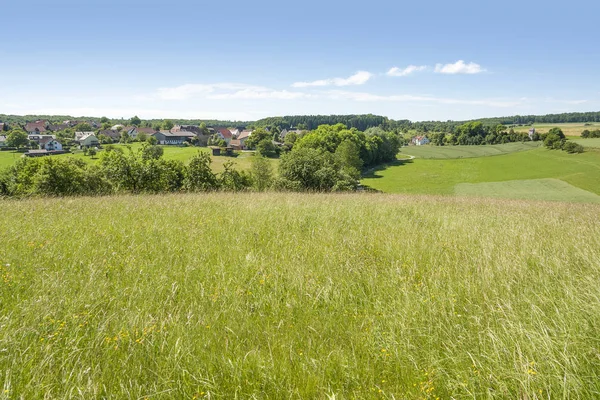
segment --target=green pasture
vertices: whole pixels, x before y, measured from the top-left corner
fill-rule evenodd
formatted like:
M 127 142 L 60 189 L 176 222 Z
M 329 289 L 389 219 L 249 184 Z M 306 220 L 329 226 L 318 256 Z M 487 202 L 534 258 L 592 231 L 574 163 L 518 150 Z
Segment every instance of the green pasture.
M 489 157 L 454 159 L 419 159 L 399 161 L 393 164 L 374 170 L 362 180 L 363 184 L 382 191 L 392 193 L 454 194 L 456 185 L 521 180 L 544 179 L 549 178 L 561 180 L 577 188 L 600 195 L 600 151 L 591 149 L 581 154 L 568 154 L 562 151 L 538 148 L 533 150 Z M 539 198 L 535 195 L 530 198 Z
M 417 157 L 415 158 L 434 159 L 472 158 L 478 157 L 498 155 L 530 150 L 538 147 L 542 144 L 539 142 L 516 142 L 504 144 L 475 146 L 438 146 L 431 145 L 417 146 L 406 146 L 401 149 L 402 154 Z

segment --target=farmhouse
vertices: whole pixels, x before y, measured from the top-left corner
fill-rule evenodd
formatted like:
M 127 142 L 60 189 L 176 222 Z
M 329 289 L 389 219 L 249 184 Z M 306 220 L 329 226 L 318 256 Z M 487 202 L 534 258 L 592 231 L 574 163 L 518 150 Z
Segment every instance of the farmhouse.
M 155 132 L 151 136 L 157 138 L 158 144 L 165 145 L 181 145 L 192 138 L 195 134 L 188 132 L 183 132 L 175 133 L 168 131 L 162 131 Z
M 6 142 L 7 138 L 5 135 L 0 135 L 0 147 L 3 147 L 7 146 Z
M 61 143 L 57 141 L 54 137 L 50 136 L 46 136 L 41 139 L 40 139 L 39 143 L 40 149 L 50 151 L 60 151 L 63 149 Z
M 418 146 L 423 145 L 430 143 L 430 141 L 427 137 L 423 136 L 416 136 L 412 138 L 411 143 Z
M 78 141 L 83 137 L 86 136 L 92 135 L 95 133 L 92 131 L 87 131 L 85 132 L 75 132 L 75 140 Z
M 244 148 L 243 144 L 242 143 L 239 139 L 232 139 L 230 142 L 229 146 L 234 150 L 243 150 Z
M 110 138 L 111 140 L 116 141 L 118 142 L 121 138 L 121 133 L 115 130 L 108 129 L 106 130 L 102 130 L 98 132 L 98 136 L 103 135 L 104 135 Z
M 99 144 L 98 138 L 96 136 L 92 131 L 91 133 L 87 133 L 76 140 L 79 144 L 80 149 L 81 148 L 88 148 L 98 146 Z
M 232 139 L 233 135 L 232 134 L 228 129 L 224 128 L 215 128 L 215 132 L 218 137 L 223 140 L 228 144 L 229 144 Z
M 238 136 L 237 138 L 240 142 L 241 146 L 245 148 L 245 143 L 247 139 L 251 136 L 252 132 L 252 130 L 243 130 Z
M 39 121 L 26 123 L 24 128 L 27 133 L 32 134 L 37 134 L 42 133 L 46 131 L 46 128 L 47 122 L 42 120 L 43 121 Z

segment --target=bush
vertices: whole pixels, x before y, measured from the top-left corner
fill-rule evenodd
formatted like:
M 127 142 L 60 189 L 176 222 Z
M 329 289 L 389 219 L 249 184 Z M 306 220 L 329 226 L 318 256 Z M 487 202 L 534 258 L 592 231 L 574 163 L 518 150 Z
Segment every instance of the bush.
M 583 153 L 585 148 L 581 145 L 572 141 L 567 141 L 563 146 L 563 150 L 567 152 L 572 154 L 575 153 Z

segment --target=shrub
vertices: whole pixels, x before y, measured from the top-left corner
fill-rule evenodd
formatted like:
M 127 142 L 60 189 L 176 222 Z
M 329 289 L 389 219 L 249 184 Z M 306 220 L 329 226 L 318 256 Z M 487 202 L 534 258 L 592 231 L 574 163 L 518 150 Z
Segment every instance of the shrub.
M 572 154 L 575 153 L 583 153 L 585 148 L 581 145 L 572 141 L 567 141 L 563 146 L 563 150 L 567 152 Z

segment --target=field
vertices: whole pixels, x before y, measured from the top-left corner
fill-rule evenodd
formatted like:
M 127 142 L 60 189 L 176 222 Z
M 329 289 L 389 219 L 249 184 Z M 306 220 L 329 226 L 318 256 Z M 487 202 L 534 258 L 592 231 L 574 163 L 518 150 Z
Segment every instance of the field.
M 413 156 L 417 158 L 432 159 L 470 158 L 506 154 L 534 149 L 540 146 L 540 142 L 517 142 L 497 145 L 469 146 L 435 146 L 431 145 L 419 146 L 406 146 L 401 149 L 402 154 Z
M 551 128 L 555 127 L 559 127 L 563 132 L 567 136 L 576 137 L 580 137 L 582 131 L 586 129 L 591 130 L 600 129 L 600 123 L 590 123 L 587 125 L 584 123 L 557 123 L 555 124 L 535 124 L 533 125 L 538 133 L 544 133 L 548 132 Z M 531 126 L 523 126 L 512 128 L 517 132 L 528 132 Z
M 554 200 L 557 196 L 563 199 L 568 191 L 563 187 L 554 187 L 559 193 L 551 194 L 553 186 L 546 185 L 543 195 L 537 192 L 540 186 L 531 185 L 530 180 L 551 178 L 561 180 L 572 186 L 570 192 L 574 193 L 581 189 L 600 196 L 600 150 L 590 149 L 584 153 L 572 155 L 562 151 L 550 150 L 542 148 L 491 157 L 455 159 L 419 159 L 399 161 L 392 165 L 375 170 L 361 181 L 365 185 L 389 193 L 455 194 L 457 184 L 477 184 L 489 182 L 521 181 L 518 198 Z M 468 194 L 476 194 L 473 189 L 482 189 L 481 196 L 494 192 L 494 186 L 473 186 Z M 503 190 L 508 194 L 512 189 L 505 185 Z M 435 151 L 436 147 L 430 146 L 430 151 Z M 595 196 L 584 196 L 591 199 Z M 522 190 L 528 186 L 530 190 Z
M 195 147 L 160 146 L 164 149 L 164 159 L 178 160 L 186 163 L 195 155 L 200 151 L 206 152 L 210 152 L 209 148 Z M 251 152 L 242 152 L 238 157 L 225 157 L 227 156 L 212 157 L 213 162 L 212 165 L 215 172 L 219 172 L 223 170 L 223 165 L 228 161 L 233 161 L 238 169 L 246 170 L 250 168 L 250 160 Z M 13 165 L 21 155 L 20 153 L 8 152 L 0 152 L 0 169 Z M 60 155 L 52 157 L 73 157 L 78 158 L 90 163 L 98 162 L 101 151 L 93 160 L 88 156 L 84 156 L 82 151 L 78 150 L 71 154 Z M 130 145 L 133 150 L 137 149 L 142 145 L 139 143 L 134 143 Z M 274 167 L 278 161 L 275 159 L 270 159 Z M 125 150 L 126 145 L 113 145 L 116 147 L 120 147 Z
M 599 398 L 600 390 L 600 205 L 373 194 L 323 195 L 273 194 L 228 194 L 13 200 L 2 200 L 0 263 L 0 398 L 131 398 L 135 399 L 202 398 L 355 398 L 398 399 L 501 398 L 516 399 Z
M 588 138 L 586 139 L 572 139 L 572 140 L 585 147 L 594 148 L 600 148 L 600 138 Z

